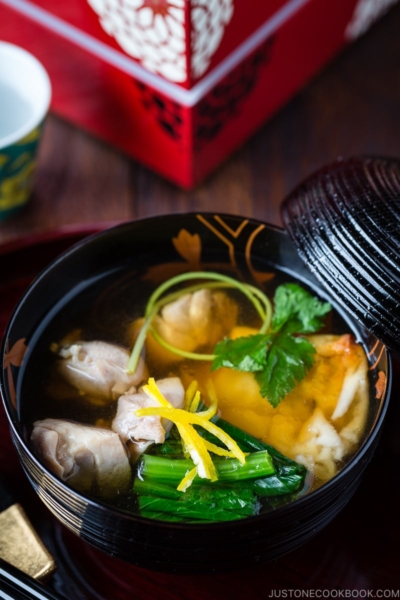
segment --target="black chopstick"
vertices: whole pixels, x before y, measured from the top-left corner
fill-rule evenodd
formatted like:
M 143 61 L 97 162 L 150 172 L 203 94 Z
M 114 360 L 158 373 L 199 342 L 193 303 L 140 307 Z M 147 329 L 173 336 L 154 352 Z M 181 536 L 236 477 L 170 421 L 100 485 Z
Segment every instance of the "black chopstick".
M 0 558 L 0 600 L 66 600 L 65 597 L 60 595 L 8 563 Z

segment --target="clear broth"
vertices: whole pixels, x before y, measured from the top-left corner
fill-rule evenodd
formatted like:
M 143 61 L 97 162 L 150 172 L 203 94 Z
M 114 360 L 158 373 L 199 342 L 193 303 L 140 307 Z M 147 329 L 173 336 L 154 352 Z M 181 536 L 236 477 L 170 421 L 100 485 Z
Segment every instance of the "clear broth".
M 32 338 L 19 379 L 20 416 L 29 440 L 34 421 L 49 418 L 70 420 L 89 425 L 111 422 L 116 412 L 117 401 L 93 403 L 60 377 L 55 367 L 58 358 L 51 349 L 52 344 L 61 340 L 73 330 L 80 330 L 82 340 L 100 340 L 128 347 L 132 344 L 128 332 L 133 321 L 142 316 L 150 295 L 157 286 L 139 278 L 136 271 L 125 271 L 106 276 L 60 305 L 54 312 L 53 316 L 40 326 Z M 257 316 L 254 310 L 239 292 L 227 291 L 239 304 L 239 325 L 257 326 Z M 337 310 L 332 310 L 327 319 L 326 326 L 320 333 L 332 333 L 338 335 L 350 332 L 349 325 Z M 106 502 L 131 513 L 137 513 L 135 496 L 131 491 Z M 277 271 L 274 277 L 261 288 L 272 299 L 276 286 L 296 279 Z M 266 499 L 262 501 L 264 511 L 292 501 L 292 496 Z M 149 374 L 156 379 L 176 374 L 156 364 L 149 364 Z M 308 479 L 303 494 L 319 486 L 320 482 Z M 89 495 L 102 501 L 101 491 L 93 489 Z M 191 370 L 190 360 L 182 367 Z M 351 458 L 347 455 L 346 462 Z

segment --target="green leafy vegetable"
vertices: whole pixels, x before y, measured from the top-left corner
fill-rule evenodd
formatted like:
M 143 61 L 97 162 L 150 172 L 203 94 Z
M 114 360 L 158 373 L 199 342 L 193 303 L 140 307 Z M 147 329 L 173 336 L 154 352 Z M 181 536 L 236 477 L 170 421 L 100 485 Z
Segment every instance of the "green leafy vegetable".
M 242 469 L 231 459 L 215 459 L 221 467 L 225 462 L 227 470 L 233 473 L 227 479 L 213 483 L 200 479 L 184 492 L 177 491 L 176 484 L 183 472 L 176 473 L 174 463 L 178 462 L 177 470 L 190 468 L 189 461 L 184 460 L 182 445 L 178 446 L 174 439 L 170 439 L 161 444 L 157 444 L 143 456 L 139 467 L 140 477 L 134 478 L 133 491 L 136 495 L 141 516 L 169 521 L 198 523 L 234 520 L 259 513 L 261 506 L 272 509 L 304 494 L 307 471 L 304 466 L 285 456 L 274 448 L 222 419 L 217 414 L 211 419 L 235 440 L 243 451 L 251 453 L 246 459 L 256 467 L 248 471 L 245 479 L 235 477 L 231 467 Z M 262 474 L 264 457 L 263 451 L 267 451 L 272 469 L 268 469 L 269 474 Z M 201 430 L 202 437 L 220 446 L 220 440 L 205 430 Z M 183 460 L 176 461 L 177 456 Z M 205 408 L 201 405 L 199 411 Z
M 260 479 L 254 481 L 253 486 L 254 491 L 261 497 L 266 496 L 274 496 L 291 494 L 298 490 L 303 484 L 304 477 L 299 474 L 295 473 L 292 475 L 281 476 L 277 475 L 273 475 L 267 478 Z
M 277 288 L 274 299 L 274 311 L 271 331 L 233 340 L 226 339 L 216 345 L 214 352 L 215 356 L 212 366 L 212 370 L 224 367 L 232 368 L 241 371 L 254 373 L 262 396 L 268 399 L 272 406 L 276 407 L 285 396 L 292 391 L 297 382 L 301 381 L 314 363 L 315 348 L 307 339 L 298 334 L 313 333 L 323 326 L 322 317 L 331 310 L 330 304 L 319 300 L 297 284 L 289 283 Z
M 138 501 L 139 510 L 146 516 L 146 513 L 158 513 L 164 519 L 163 512 L 175 516 L 174 521 L 178 515 L 180 520 L 193 519 L 212 522 L 215 521 L 220 522 L 225 521 L 238 520 L 243 518 L 248 515 L 242 512 L 228 511 L 217 507 L 204 504 L 192 505 L 188 503 L 149 496 L 139 496 Z
M 326 302 L 322 302 L 308 292 L 298 284 L 288 283 L 278 287 L 275 294 L 274 301 L 274 312 L 272 326 L 273 330 L 283 333 L 312 333 L 317 331 L 323 326 L 323 322 L 320 317 L 325 316 L 331 309 L 331 305 Z
M 303 488 L 307 472 L 306 468 L 302 465 L 285 456 L 274 448 L 224 420 L 217 414 L 211 420 L 218 425 L 218 427 L 230 435 L 244 452 L 251 452 L 263 450 L 267 450 L 272 459 L 275 473 L 259 479 L 252 480 L 251 487 L 259 497 L 269 497 L 282 496 L 298 492 Z M 202 432 L 203 437 L 218 445 L 219 440 L 204 430 Z
M 247 452 L 255 452 L 263 450 L 267 450 L 272 458 L 274 467 L 276 471 L 282 474 L 291 474 L 295 472 L 305 475 L 307 469 L 302 465 L 284 455 L 275 448 L 221 418 L 218 413 L 210 420 L 234 439 L 242 451 Z M 203 437 L 216 444 L 220 444 L 219 440 L 214 436 L 203 430 L 202 433 Z M 203 410 L 203 406 L 199 405 L 199 410 Z
M 314 363 L 315 348 L 306 338 L 300 337 L 295 337 L 289 334 L 280 334 L 275 336 L 273 342 L 266 351 L 266 363 L 264 369 L 256 373 L 256 379 L 260 387 L 260 392 L 262 396 L 267 398 L 273 407 L 276 407 L 283 398 L 294 389 L 296 383 L 302 380 Z
M 216 484 L 208 485 L 197 485 L 190 488 L 185 492 L 179 492 L 170 485 L 149 479 L 145 480 L 135 479 L 133 490 L 138 496 L 138 503 L 141 511 L 148 511 L 174 514 L 186 518 L 211 521 L 230 520 L 253 515 L 258 513 L 260 505 L 255 491 L 249 487 Z
M 183 453 L 182 443 L 181 438 L 177 439 L 173 439 L 171 435 L 164 443 L 157 444 L 153 444 L 148 453 L 153 455 L 160 456 L 173 456 L 182 457 Z M 176 427 L 172 431 L 179 437 Z
M 266 364 L 266 352 L 271 344 L 273 339 L 272 334 L 257 334 L 252 336 L 238 338 L 234 340 L 227 338 L 218 343 L 215 348 L 215 352 L 216 356 L 213 362 L 212 370 L 222 367 L 232 368 L 240 371 L 251 372 L 257 372 L 263 370 Z

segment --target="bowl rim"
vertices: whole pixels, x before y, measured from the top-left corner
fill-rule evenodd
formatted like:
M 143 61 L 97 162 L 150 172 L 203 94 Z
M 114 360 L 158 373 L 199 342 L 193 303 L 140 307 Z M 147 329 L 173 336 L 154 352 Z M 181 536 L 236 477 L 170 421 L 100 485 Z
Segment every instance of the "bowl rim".
M 113 506 L 102 500 L 93 498 L 75 490 L 45 467 L 36 457 L 16 427 L 16 423 L 20 424 L 20 419 L 14 419 L 9 408 L 10 401 L 4 383 L 4 367 L 0 371 L 0 391 L 4 408 L 12 434 L 38 469 L 46 474 L 56 486 L 68 495 L 74 496 L 85 505 L 85 511 L 90 507 L 118 519 L 166 530 L 214 531 L 218 529 L 226 530 L 232 528 L 245 527 L 246 523 L 267 521 L 274 514 L 282 515 L 301 508 L 311 498 L 316 499 L 326 493 L 350 472 L 354 465 L 363 459 L 381 431 L 388 407 L 391 395 L 393 372 L 391 354 L 388 348 L 384 345 L 384 353 L 387 363 L 386 388 L 376 417 L 360 446 L 336 475 L 315 490 L 273 510 L 233 521 L 205 523 L 188 523 L 172 522 L 144 517 Z M 78 252 L 81 248 L 103 236 L 145 222 L 152 222 L 175 217 L 213 216 L 241 220 L 245 219 L 257 225 L 263 225 L 268 229 L 287 236 L 287 242 L 291 243 L 289 233 L 283 228 L 258 219 L 233 214 L 195 211 L 155 215 L 118 223 L 90 234 L 72 245 L 50 262 L 33 280 L 19 300 L 8 320 L 1 343 L 0 352 L 1 360 L 3 365 L 7 336 L 19 309 L 33 289 L 39 284 L 44 276 L 72 253 Z M 318 289 L 329 295 L 329 290 L 325 290 L 317 279 L 315 284 Z M 22 463 L 26 475 L 30 481 L 33 477 Z M 356 323 L 356 320 L 343 309 L 350 321 Z M 54 495 L 52 491 L 47 490 L 48 494 Z M 365 331 L 365 327 L 358 325 Z

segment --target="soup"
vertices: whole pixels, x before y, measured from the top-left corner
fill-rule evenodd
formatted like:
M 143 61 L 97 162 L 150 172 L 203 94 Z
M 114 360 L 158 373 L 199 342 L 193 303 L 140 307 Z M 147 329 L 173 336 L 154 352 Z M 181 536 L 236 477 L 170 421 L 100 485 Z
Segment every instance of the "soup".
M 329 480 L 346 463 L 362 439 L 368 412 L 367 358 L 335 310 L 277 272 L 261 290 L 220 273 L 192 273 L 165 283 L 157 289 L 129 274 L 109 276 L 65 304 L 35 335 L 22 379 L 22 417 L 28 428 L 34 452 L 52 472 L 76 489 L 150 518 L 196 522 L 238 519 L 290 502 Z

